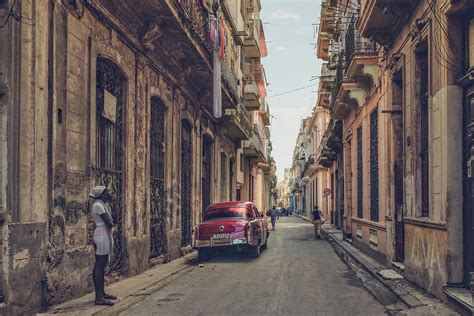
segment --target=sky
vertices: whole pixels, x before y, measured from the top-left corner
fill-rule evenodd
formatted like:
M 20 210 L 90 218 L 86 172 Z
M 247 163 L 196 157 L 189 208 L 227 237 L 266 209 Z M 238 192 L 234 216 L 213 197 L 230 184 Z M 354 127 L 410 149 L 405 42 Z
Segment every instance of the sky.
M 319 16 L 321 0 L 261 0 L 262 6 L 261 17 L 263 21 L 268 51 L 268 56 L 262 60 L 269 85 L 267 89 L 267 99 L 272 117 L 271 124 L 271 139 L 273 146 L 273 153 L 277 166 L 277 175 L 279 180 L 283 179 L 284 168 L 290 168 L 292 159 L 292 155 L 302 118 L 309 116 L 316 103 L 317 96 L 316 94 L 317 86 L 307 88 L 280 96 L 275 95 L 313 84 L 317 85 L 317 80 L 310 81 L 311 77 L 320 75 L 322 61 L 317 59 L 315 47 L 316 37 L 316 25 L 319 21 Z

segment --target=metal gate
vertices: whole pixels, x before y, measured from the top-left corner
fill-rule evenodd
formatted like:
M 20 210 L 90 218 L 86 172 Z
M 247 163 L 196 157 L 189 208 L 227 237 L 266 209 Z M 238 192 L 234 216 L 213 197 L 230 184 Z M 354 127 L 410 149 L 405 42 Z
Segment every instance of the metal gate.
M 165 172 L 164 159 L 165 137 L 165 123 L 166 107 L 158 97 L 151 97 L 151 104 L 150 127 L 150 214 L 150 258 L 160 256 L 166 252 L 166 241 L 165 220 L 166 216 L 165 199 L 166 193 L 164 187 Z
M 105 185 L 114 197 L 113 201 L 111 204 L 112 218 L 115 224 L 115 229 L 113 235 L 113 249 L 110 262 L 110 271 L 120 271 L 122 267 L 122 256 L 123 252 L 122 217 L 122 150 L 123 146 L 122 139 L 123 110 L 125 99 L 125 85 L 126 81 L 125 77 L 118 67 L 110 60 L 102 58 L 98 58 L 97 63 L 97 71 L 96 98 L 97 108 L 96 112 L 97 132 L 97 164 L 96 183 L 99 185 Z
M 191 242 L 191 195 L 192 173 L 192 147 L 191 126 L 187 122 L 183 122 L 182 129 L 181 152 L 181 209 L 182 231 L 182 246 L 188 246 Z
M 403 210 L 403 197 L 404 193 L 403 186 L 403 159 L 395 162 L 394 166 L 395 198 L 395 251 L 396 261 L 400 262 L 404 262 L 404 233 Z
M 205 211 L 211 202 L 211 180 L 212 172 L 211 174 L 212 154 L 212 140 L 205 136 L 203 139 L 202 158 L 202 215 L 204 216 Z
M 377 108 L 371 112 L 370 117 L 370 182 L 370 220 L 374 222 L 379 222 L 379 178 L 378 167 L 379 169 L 378 160 L 378 108 Z

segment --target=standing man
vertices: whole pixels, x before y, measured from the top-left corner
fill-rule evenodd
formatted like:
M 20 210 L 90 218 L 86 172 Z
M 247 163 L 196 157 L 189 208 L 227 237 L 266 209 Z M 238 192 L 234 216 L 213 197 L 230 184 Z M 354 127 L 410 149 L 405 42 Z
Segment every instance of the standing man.
M 321 227 L 321 223 L 322 219 L 321 212 L 318 207 L 319 206 L 315 205 L 312 214 L 315 233 L 315 238 L 320 239 L 321 239 L 320 231 Z
M 271 210 L 271 216 L 272 230 L 274 230 L 276 225 L 276 221 L 278 213 L 278 211 L 277 211 L 275 206 L 273 206 Z

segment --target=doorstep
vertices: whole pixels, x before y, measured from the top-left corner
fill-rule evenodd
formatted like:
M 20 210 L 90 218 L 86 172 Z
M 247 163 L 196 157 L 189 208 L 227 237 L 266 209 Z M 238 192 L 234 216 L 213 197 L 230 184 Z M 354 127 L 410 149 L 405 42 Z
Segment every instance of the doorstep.
M 466 287 L 453 287 L 447 286 L 443 288 L 443 291 L 452 302 L 463 309 L 474 314 L 473 295 L 470 290 Z

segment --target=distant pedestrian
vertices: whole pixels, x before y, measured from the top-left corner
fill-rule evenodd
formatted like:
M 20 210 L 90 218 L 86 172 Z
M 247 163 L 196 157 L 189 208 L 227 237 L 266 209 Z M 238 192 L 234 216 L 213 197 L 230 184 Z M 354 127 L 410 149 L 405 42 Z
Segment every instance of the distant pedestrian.
M 315 205 L 312 213 L 312 217 L 314 226 L 315 234 L 315 238 L 321 239 L 320 228 L 321 230 L 322 215 L 317 205 Z
M 93 278 L 95 290 L 95 305 L 106 305 L 111 306 L 115 304 L 112 300 L 116 299 L 115 295 L 106 294 L 104 285 L 105 277 L 105 269 L 113 249 L 112 228 L 114 226 L 109 206 L 105 203 L 112 201 L 112 197 L 108 192 L 106 186 L 96 186 L 90 190 L 89 196 L 94 199 L 91 208 L 91 214 L 95 223 L 95 228 L 93 238 L 94 242 L 95 254 L 96 259 L 93 271 Z
M 274 230 L 276 225 L 276 221 L 278 214 L 278 212 L 275 206 L 273 206 L 271 210 L 271 218 L 272 230 Z

